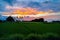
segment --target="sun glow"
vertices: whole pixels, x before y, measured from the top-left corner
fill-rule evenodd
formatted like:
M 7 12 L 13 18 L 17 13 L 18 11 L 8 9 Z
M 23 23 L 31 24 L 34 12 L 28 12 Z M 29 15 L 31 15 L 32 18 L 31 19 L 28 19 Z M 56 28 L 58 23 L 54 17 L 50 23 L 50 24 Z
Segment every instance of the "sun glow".
M 28 7 L 28 8 L 20 8 L 18 7 L 18 8 L 16 8 L 15 7 L 13 8 L 11 7 L 10 9 L 12 9 L 12 12 L 6 12 L 4 13 L 4 16 L 13 16 L 16 17 L 16 16 L 21 17 L 22 16 L 22 17 L 29 16 L 29 17 L 40 17 L 40 16 L 45 16 L 48 15 L 50 13 L 50 11 L 46 12 L 45 11 L 39 11 L 38 9 L 35 8 L 30 8 Z M 9 8 L 8 9 L 9 9 Z
M 25 15 L 34 15 L 41 14 L 45 14 L 45 12 L 41 11 L 36 10 L 38 9 L 32 8 L 21 8 L 19 9 L 15 9 L 13 12 L 13 14 Z

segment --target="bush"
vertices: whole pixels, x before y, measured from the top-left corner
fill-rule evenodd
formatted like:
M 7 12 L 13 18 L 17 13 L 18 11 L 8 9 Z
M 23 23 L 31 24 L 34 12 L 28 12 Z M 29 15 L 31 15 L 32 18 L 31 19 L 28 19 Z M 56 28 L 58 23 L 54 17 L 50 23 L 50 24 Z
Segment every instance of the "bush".
M 60 40 L 60 38 L 57 34 L 49 33 L 51 34 L 48 33 L 46 34 L 40 34 L 42 35 L 36 34 L 32 34 L 28 35 L 26 39 L 24 40 Z
M 16 36 L 10 39 L 11 40 L 22 40 L 24 39 L 18 36 Z
M 41 39 L 46 40 L 60 40 L 60 36 L 57 35 L 59 34 L 51 33 L 47 33 L 42 35 L 45 36 Z
M 60 40 L 60 36 L 56 35 L 58 34 L 49 33 L 51 34 L 47 33 L 45 34 L 29 34 L 28 36 L 24 37 L 24 35 L 18 34 L 13 35 L 15 34 L 11 35 L 9 35 L 5 37 L 4 35 L 4 37 L 5 39 L 0 38 L 3 40 Z
M 9 36 L 8 40 L 23 40 L 24 38 L 24 36 L 19 34 L 15 34 L 17 35 L 13 35 Z
M 25 40 L 41 40 L 41 39 L 40 35 L 34 34 L 30 34 L 30 36 L 29 34 Z
M 52 36 L 54 35 L 50 35 L 45 39 L 48 40 L 60 40 L 60 37 Z

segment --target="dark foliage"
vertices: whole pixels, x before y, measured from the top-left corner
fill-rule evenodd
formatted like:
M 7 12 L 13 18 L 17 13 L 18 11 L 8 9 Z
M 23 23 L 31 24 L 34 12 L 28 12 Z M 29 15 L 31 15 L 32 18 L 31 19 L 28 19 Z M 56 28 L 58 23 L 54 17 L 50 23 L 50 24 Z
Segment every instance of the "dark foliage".
M 14 22 L 14 21 L 13 17 L 9 16 L 6 20 L 6 21 L 13 22 Z
M 45 19 L 42 18 L 38 19 L 32 20 L 32 22 L 44 22 L 44 20 Z
M 23 38 L 19 37 L 14 37 L 9 40 L 23 40 Z
M 1 23 L 3 21 L 1 20 L 0 20 Z
M 26 39 L 24 40 L 41 40 L 41 38 L 36 36 L 32 36 Z
M 50 35 L 50 36 L 45 39 L 47 40 L 60 40 L 60 37 L 58 37 Z
M 60 23 L 60 21 L 52 21 L 52 23 Z

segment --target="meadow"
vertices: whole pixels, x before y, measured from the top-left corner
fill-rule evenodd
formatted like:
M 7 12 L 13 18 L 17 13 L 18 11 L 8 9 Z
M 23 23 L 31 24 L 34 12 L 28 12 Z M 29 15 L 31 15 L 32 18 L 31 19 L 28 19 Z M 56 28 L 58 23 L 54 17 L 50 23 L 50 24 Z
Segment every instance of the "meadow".
M 43 35 L 47 36 L 48 34 L 57 36 L 58 34 L 60 37 L 60 23 L 49 23 L 37 22 L 3 22 L 5 23 L 0 23 L 0 39 L 6 38 L 11 36 L 12 35 L 16 35 L 14 34 L 22 36 L 23 35 L 25 37 L 29 35 L 30 34 L 32 34 L 35 35 L 33 34 L 40 35 L 38 34 Z

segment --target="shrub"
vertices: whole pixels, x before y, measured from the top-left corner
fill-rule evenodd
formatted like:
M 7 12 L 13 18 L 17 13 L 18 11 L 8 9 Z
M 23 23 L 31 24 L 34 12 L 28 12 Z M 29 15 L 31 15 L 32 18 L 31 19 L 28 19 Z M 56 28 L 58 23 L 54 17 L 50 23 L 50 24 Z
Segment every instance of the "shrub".
M 60 40 L 60 37 L 52 36 L 54 35 L 50 35 L 45 39 L 48 40 Z
M 19 34 L 15 34 L 17 35 L 13 35 L 9 36 L 8 40 L 24 40 L 24 36 Z
M 60 36 L 57 35 L 59 34 L 51 33 L 47 33 L 42 36 L 45 36 L 41 39 L 46 40 L 60 40 Z
M 25 40 L 41 40 L 41 39 L 40 35 L 34 34 L 30 34 L 30 36 L 29 34 Z

